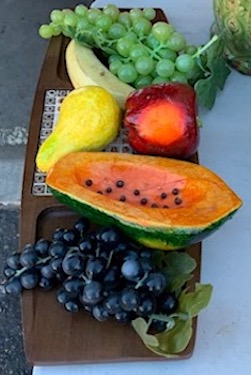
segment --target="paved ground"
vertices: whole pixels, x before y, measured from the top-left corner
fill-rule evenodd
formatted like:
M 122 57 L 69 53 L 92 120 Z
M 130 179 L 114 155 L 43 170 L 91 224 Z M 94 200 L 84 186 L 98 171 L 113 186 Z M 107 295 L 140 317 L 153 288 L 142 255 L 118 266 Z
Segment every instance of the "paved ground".
M 51 10 L 56 8 L 60 9 L 74 6 L 81 2 L 74 0 L 56 0 L 52 1 L 44 0 L 0 0 L 0 48 L 1 52 L 0 73 L 0 192 L 0 279 L 2 279 L 2 272 L 6 256 L 18 248 L 18 234 L 20 205 L 25 149 L 33 100 L 40 70 L 48 43 L 37 35 L 39 24 L 49 22 L 49 14 Z M 31 373 L 31 369 L 26 362 L 23 350 L 22 323 L 21 325 L 20 301 L 17 297 L 5 296 L 0 296 L 0 375 L 27 375 Z M 87 0 L 82 2 L 88 4 L 92 2 Z
M 20 201 L 25 151 L 25 145 L 27 137 L 30 115 L 34 96 L 40 70 L 48 43 L 37 35 L 37 31 L 40 24 L 49 22 L 49 15 L 51 10 L 57 8 L 59 9 L 73 7 L 82 1 L 72 0 L 56 0 L 52 1 L 46 0 L 26 0 L 22 1 L 18 0 L 0 0 L 0 48 L 1 52 L 0 73 L 0 167 L 1 173 L 0 182 L 0 202 L 18 204 Z M 89 4 L 92 0 L 86 0 L 81 3 Z
M 0 368 L 1 375 L 29 375 L 31 372 L 31 368 L 26 362 L 23 350 L 23 342 L 20 307 L 20 300 L 17 296 L 1 295 L 0 293 Z M 0 242 L 1 246 L 0 257 L 0 279 L 2 279 L 3 269 L 6 257 L 16 250 L 18 245 L 18 222 L 20 209 L 12 207 L 5 208 L 0 206 Z

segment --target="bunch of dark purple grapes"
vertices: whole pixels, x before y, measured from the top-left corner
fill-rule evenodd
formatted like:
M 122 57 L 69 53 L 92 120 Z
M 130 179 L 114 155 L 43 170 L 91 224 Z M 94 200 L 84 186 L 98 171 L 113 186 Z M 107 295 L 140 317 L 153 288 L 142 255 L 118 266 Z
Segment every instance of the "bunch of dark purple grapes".
M 117 322 L 124 323 L 132 320 L 139 316 L 146 318 L 158 314 L 170 314 L 177 309 L 177 299 L 168 290 L 168 281 L 164 273 L 159 270 L 154 263 L 154 250 L 139 246 L 125 238 L 117 228 L 111 227 L 106 227 L 90 230 L 90 225 L 88 220 L 81 218 L 74 225 L 72 229 L 57 228 L 54 232 L 51 240 L 40 239 L 34 244 L 27 244 L 21 253 L 15 253 L 7 258 L 4 273 L 5 278 L 1 286 L 2 292 L 10 294 L 20 294 L 23 289 L 32 289 L 36 287 L 40 287 L 45 290 L 49 290 L 58 285 L 56 299 L 67 311 L 75 313 L 81 310 L 87 311 L 100 322 L 113 317 Z

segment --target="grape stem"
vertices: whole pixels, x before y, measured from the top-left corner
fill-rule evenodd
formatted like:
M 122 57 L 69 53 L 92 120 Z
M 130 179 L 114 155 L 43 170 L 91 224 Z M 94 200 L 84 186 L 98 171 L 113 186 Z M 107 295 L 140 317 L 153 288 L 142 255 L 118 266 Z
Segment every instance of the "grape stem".
M 106 266 L 106 269 L 109 269 L 112 259 L 114 253 L 114 249 L 113 251 L 110 251 Z
M 22 269 L 16 271 L 15 274 L 10 278 L 12 279 L 19 276 L 30 268 L 31 267 L 25 267 L 21 268 Z M 47 261 L 51 259 L 51 256 L 50 256 L 43 258 L 39 258 L 38 262 L 36 262 L 36 266 L 47 262 Z
M 198 49 L 194 55 L 191 57 L 196 58 L 197 58 L 201 56 L 205 51 L 219 39 L 219 36 L 218 35 L 214 35 L 205 45 L 199 48 Z
M 146 278 L 147 278 L 149 274 L 150 273 L 146 272 L 143 277 L 139 280 L 135 286 L 135 290 L 136 289 L 140 288 L 143 284 Z
M 171 320 L 169 319 L 178 318 L 182 320 L 186 320 L 190 317 L 189 316 L 187 313 L 183 313 L 181 312 L 179 313 L 173 313 L 169 315 L 161 314 L 152 314 L 151 317 L 152 319 L 167 322 L 167 323 Z
M 219 36 L 215 34 L 204 46 L 202 46 L 199 48 L 198 49 L 192 57 L 195 59 L 199 67 L 205 74 L 205 76 L 209 74 L 208 70 L 203 67 L 202 63 L 200 58 L 202 54 L 216 42 L 218 41 L 219 37 Z

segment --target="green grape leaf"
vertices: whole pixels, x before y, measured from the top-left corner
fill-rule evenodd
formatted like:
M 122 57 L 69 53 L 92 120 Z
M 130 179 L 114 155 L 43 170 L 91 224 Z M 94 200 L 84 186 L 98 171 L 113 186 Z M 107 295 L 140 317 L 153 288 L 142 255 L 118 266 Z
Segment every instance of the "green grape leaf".
M 195 269 L 197 265 L 195 259 L 193 258 L 187 253 L 185 252 L 173 251 L 166 254 L 163 260 L 168 268 L 168 272 L 170 276 L 180 274 L 186 274 L 190 273 L 195 270 Z
M 182 292 L 179 298 L 179 311 L 185 313 L 189 314 L 190 318 L 192 318 L 198 315 L 200 311 L 206 307 L 209 303 L 211 298 L 212 292 L 212 285 L 208 284 L 202 284 L 196 283 L 194 292 L 189 292 L 188 294 L 187 290 L 182 291 Z
M 167 330 L 158 334 L 153 335 L 147 334 L 148 326 L 146 321 L 142 318 L 138 318 L 132 321 L 132 325 L 136 332 L 140 337 L 146 347 L 153 352 L 159 355 L 164 357 L 171 358 L 176 357 L 178 353 L 182 352 L 188 345 L 193 333 L 192 326 L 192 319 L 184 320 L 178 319 L 180 318 L 175 319 L 175 324 L 172 329 Z
M 218 36 L 217 40 L 212 44 L 210 46 L 207 50 L 206 48 L 206 63 L 207 67 L 211 70 L 213 70 L 212 64 L 214 61 L 216 57 L 220 57 L 223 56 L 224 50 L 224 45 L 220 36 Z
M 175 292 L 176 297 L 178 297 L 179 296 L 183 286 L 190 280 L 192 279 L 193 275 L 191 274 L 178 274 L 180 275 L 173 276 L 171 280 L 169 285 L 168 286 L 168 290 L 169 288 L 170 292 Z
M 216 57 L 211 63 L 212 70 L 214 73 L 214 78 L 215 82 L 220 90 L 223 90 L 226 80 L 230 73 L 230 69 L 226 68 L 226 63 L 223 58 L 224 57 Z
M 131 322 L 132 326 L 136 332 L 140 337 L 146 347 L 157 347 L 159 344 L 157 338 L 153 335 L 147 333 L 148 329 L 149 328 L 147 323 L 143 318 L 139 317 L 140 318 L 137 318 Z
M 182 288 L 186 283 L 188 281 L 193 277 L 192 271 L 196 268 L 197 264 L 194 258 L 185 252 L 172 251 L 172 252 L 166 254 L 162 259 L 162 271 L 165 275 L 168 282 L 169 280 L 168 288 L 171 292 L 175 292 L 177 297 L 180 293 Z
M 224 59 L 224 45 L 221 36 L 214 35 L 206 45 L 200 48 L 197 54 L 197 59 L 199 60 L 203 59 L 204 63 L 204 77 L 200 78 L 194 85 L 198 100 L 198 104 L 203 107 L 210 109 L 214 106 L 217 94 L 219 89 L 223 90 L 226 81 L 231 71 Z
M 215 103 L 216 98 L 217 94 L 217 87 L 215 83 L 214 79 L 211 75 L 207 78 L 201 79 L 196 82 L 194 86 L 197 95 L 198 101 L 199 106 L 204 107 L 208 109 L 212 109 Z
M 163 356 L 175 354 L 182 352 L 187 346 L 192 336 L 193 331 L 192 326 L 192 319 L 184 320 L 176 319 L 175 326 L 171 329 L 155 335 L 155 336 L 159 343 L 158 347 L 151 347 L 147 346 L 156 353 Z

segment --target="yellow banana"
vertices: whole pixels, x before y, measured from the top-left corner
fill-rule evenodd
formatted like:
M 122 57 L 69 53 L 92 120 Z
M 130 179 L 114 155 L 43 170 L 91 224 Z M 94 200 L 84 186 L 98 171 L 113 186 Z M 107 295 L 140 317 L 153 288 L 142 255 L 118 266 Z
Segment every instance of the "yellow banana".
M 65 53 L 67 73 L 74 88 L 78 88 L 84 86 L 88 86 L 92 85 L 102 87 L 112 94 L 120 107 L 124 109 L 126 100 L 128 96 L 134 89 L 133 87 L 121 81 L 105 67 L 105 66 L 98 58 L 92 50 L 79 44 L 73 40 L 71 40 L 66 49 L 66 53 Z

